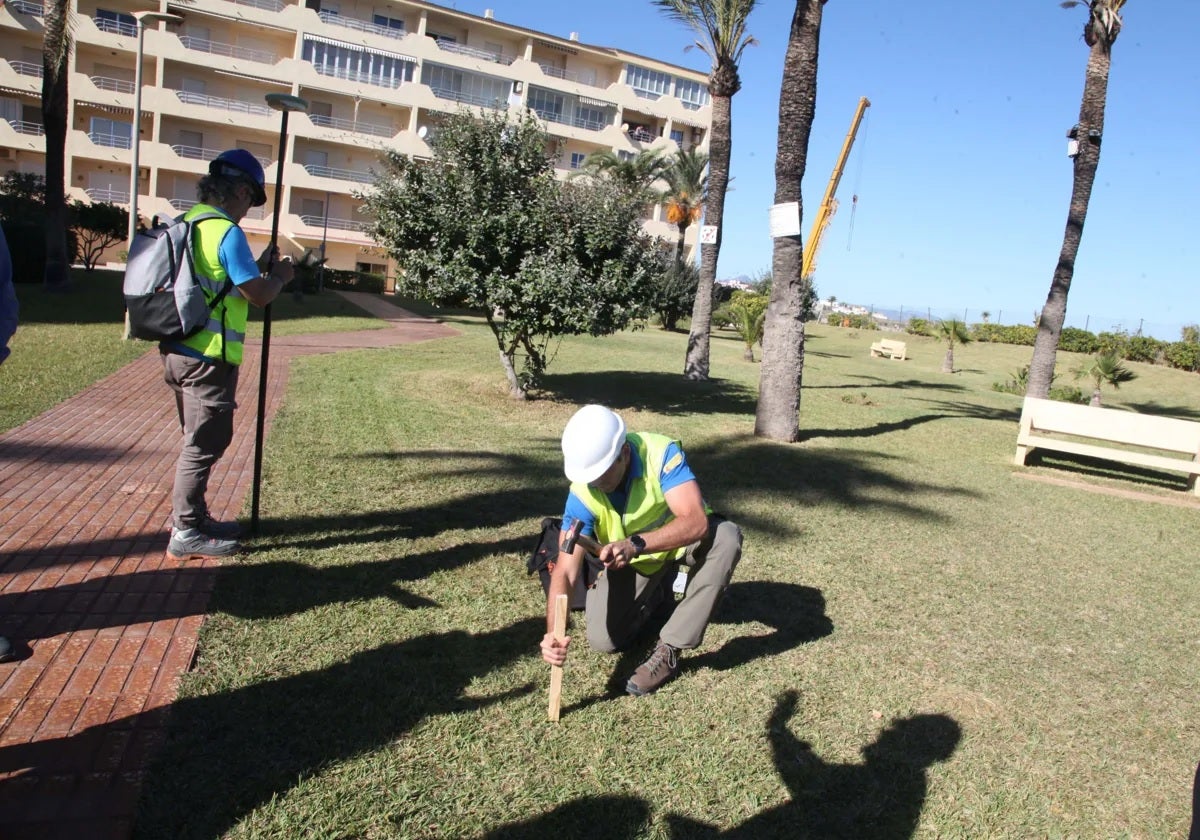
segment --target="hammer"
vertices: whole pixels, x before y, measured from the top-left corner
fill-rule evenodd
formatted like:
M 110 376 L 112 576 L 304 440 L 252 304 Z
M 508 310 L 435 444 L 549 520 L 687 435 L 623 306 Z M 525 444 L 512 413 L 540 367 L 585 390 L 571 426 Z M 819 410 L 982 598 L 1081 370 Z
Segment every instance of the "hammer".
M 583 523 L 577 519 L 570 529 L 562 537 L 559 548 L 562 553 L 572 554 L 577 545 L 581 546 L 590 553 L 598 557 L 602 546 L 593 538 L 581 533 Z

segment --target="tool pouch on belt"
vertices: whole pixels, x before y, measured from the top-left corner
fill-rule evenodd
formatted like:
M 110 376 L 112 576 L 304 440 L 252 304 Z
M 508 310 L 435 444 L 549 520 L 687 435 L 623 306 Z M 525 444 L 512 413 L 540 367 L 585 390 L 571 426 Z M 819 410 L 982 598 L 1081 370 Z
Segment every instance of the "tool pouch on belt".
M 541 525 L 541 532 L 533 551 L 527 561 L 527 573 L 532 574 L 538 572 L 544 592 L 548 592 L 552 572 L 559 553 L 561 518 L 543 518 Z M 585 554 L 585 562 L 582 575 L 576 581 L 575 591 L 571 593 L 570 606 L 572 610 L 583 610 L 586 604 L 586 590 L 594 584 L 599 573 L 603 568 L 598 559 L 590 554 Z

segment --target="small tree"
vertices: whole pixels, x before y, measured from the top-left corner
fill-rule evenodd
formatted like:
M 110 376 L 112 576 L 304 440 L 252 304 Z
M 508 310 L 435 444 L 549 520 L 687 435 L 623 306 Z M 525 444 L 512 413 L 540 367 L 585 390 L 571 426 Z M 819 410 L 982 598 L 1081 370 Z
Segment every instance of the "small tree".
M 1082 379 L 1087 378 L 1092 380 L 1094 388 L 1091 398 L 1090 405 L 1094 407 L 1101 407 L 1101 387 L 1105 384 L 1111 385 L 1115 390 L 1119 389 L 1119 384 L 1131 381 L 1138 375 L 1125 366 L 1118 355 L 1112 352 L 1097 355 L 1074 370 L 1075 379 Z
M 364 212 L 375 219 L 369 233 L 400 265 L 396 290 L 442 305 L 464 306 L 482 313 L 493 333 L 513 397 L 523 399 L 547 367 L 549 342 L 564 335 L 609 335 L 648 315 L 654 281 L 666 266 L 655 242 L 640 230 L 639 208 L 619 189 L 608 183 L 557 182 L 546 149 L 546 135 L 529 113 L 510 122 L 498 114 L 472 115 L 462 111 L 443 122 L 434 141 L 434 160 L 419 162 L 393 150 L 386 151 L 382 175 L 364 199 Z M 521 372 L 517 372 L 517 354 L 523 354 Z
M 70 226 L 78 241 L 78 256 L 83 262 L 85 271 L 93 271 L 104 251 L 113 245 L 125 240 L 128 232 L 129 210 L 108 202 L 86 203 L 75 199 L 72 203 L 69 216 Z
M 954 346 L 955 342 L 966 344 L 972 340 L 968 329 L 964 322 L 956 319 L 947 319 L 939 322 L 936 333 L 938 337 L 947 340 L 947 351 L 943 361 L 941 371 L 945 373 L 954 373 Z
M 674 331 L 680 319 L 691 312 L 699 279 L 699 269 L 696 264 L 675 261 L 661 274 L 656 284 L 653 302 L 653 307 L 663 330 Z
M 767 295 L 738 291 L 733 294 L 729 307 L 733 320 L 733 326 L 745 344 L 744 359 L 750 362 L 755 362 L 753 348 L 755 344 L 761 344 L 763 336 L 766 312 L 769 300 Z

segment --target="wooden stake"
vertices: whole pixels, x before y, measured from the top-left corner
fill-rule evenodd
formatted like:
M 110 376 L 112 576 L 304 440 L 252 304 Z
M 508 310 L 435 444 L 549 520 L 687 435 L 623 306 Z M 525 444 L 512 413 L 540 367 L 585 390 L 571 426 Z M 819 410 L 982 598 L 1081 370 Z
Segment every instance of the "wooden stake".
M 563 672 L 562 666 L 552 666 L 549 696 L 548 717 L 551 722 L 558 722 L 560 717 L 561 695 Z M 568 594 L 559 594 L 555 600 L 554 629 L 554 638 L 559 641 L 565 638 L 568 609 Z

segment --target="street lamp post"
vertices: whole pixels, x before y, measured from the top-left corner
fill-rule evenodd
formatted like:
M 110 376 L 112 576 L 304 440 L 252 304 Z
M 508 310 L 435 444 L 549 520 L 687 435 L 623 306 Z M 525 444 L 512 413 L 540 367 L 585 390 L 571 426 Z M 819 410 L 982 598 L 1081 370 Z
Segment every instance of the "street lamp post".
M 151 11 L 138 11 L 131 13 L 137 22 L 137 42 L 135 76 L 135 102 L 132 131 L 132 163 L 130 181 L 130 209 L 127 239 L 129 248 L 133 247 L 133 239 L 136 233 L 138 216 L 137 206 L 139 187 L 140 126 L 145 27 L 147 22 L 156 23 L 162 21 L 179 24 L 183 19 L 180 15 Z

